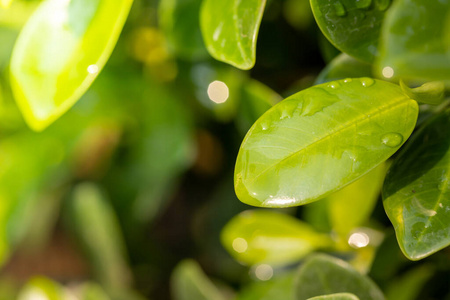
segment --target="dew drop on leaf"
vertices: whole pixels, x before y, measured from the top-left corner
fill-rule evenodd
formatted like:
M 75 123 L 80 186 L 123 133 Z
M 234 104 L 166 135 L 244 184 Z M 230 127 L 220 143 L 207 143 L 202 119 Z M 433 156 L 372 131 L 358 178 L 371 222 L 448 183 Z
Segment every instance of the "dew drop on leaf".
M 397 133 L 386 133 L 381 139 L 382 143 L 387 146 L 393 148 L 398 147 L 403 141 L 403 137 L 401 134 Z
M 375 82 L 372 78 L 365 77 L 367 78 L 362 78 L 360 79 L 361 83 L 364 87 L 368 87 L 372 86 Z

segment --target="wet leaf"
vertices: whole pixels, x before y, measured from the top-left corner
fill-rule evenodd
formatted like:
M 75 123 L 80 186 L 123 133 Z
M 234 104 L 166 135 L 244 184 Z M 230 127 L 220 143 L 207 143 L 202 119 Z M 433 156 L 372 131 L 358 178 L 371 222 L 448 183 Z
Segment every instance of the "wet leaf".
M 342 53 L 333 59 L 321 72 L 316 79 L 315 84 L 320 84 L 331 81 L 344 79 L 348 78 L 367 77 L 372 77 L 372 65 L 358 60 L 344 53 Z
M 337 81 L 313 87 L 300 92 L 284 100 L 265 113 L 252 127 L 243 141 L 238 156 L 235 171 L 235 191 L 241 201 L 250 205 L 265 207 L 284 207 L 302 205 L 320 199 L 352 182 L 365 174 L 394 154 L 409 136 L 414 128 L 417 119 L 418 109 L 417 103 L 406 96 L 397 85 L 368 78 Z
M 377 73 L 387 78 L 398 78 L 429 81 L 436 80 L 449 80 L 450 76 L 449 41 L 449 26 L 450 0 L 433 1 L 423 0 L 400 0 L 394 2 L 386 16 L 381 33 L 380 56 L 377 62 Z
M 160 27 L 165 34 L 165 36 L 168 41 L 170 49 L 177 55 L 183 58 L 195 60 L 203 58 L 208 55 L 208 54 L 204 45 L 200 29 L 199 18 L 200 12 L 201 0 L 166 0 L 159 3 L 159 17 Z
M 336 293 L 338 294 L 333 294 L 315 297 L 308 299 L 309 300 L 358 300 L 360 299 L 356 296 L 352 294 L 348 293 Z
M 23 28 L 14 48 L 11 61 L 11 84 L 18 104 L 29 126 L 38 131 L 42 130 L 66 112 L 86 91 L 102 69 L 109 57 L 118 38 L 133 0 L 122 0 L 114 2 L 101 0 L 75 0 L 71 1 L 45 0 L 36 10 Z
M 224 228 L 221 234 L 221 239 L 222 243 L 229 253 L 239 261 L 251 265 L 261 263 L 265 263 L 275 265 L 285 265 L 296 261 L 317 249 L 329 246 L 333 243 L 328 235 L 319 233 L 307 224 L 289 215 L 269 211 L 259 210 L 246 211 L 233 218 Z
M 447 110 L 430 121 L 418 132 L 414 136 L 397 157 L 387 175 L 383 188 L 383 203 L 387 214 L 394 226 L 399 244 L 403 252 L 409 259 L 418 260 L 428 256 L 450 244 L 450 135 L 447 129 L 450 125 L 450 111 Z
M 381 26 L 386 11 L 390 4 L 391 0 L 311 0 L 311 5 L 313 13 L 317 23 L 324 34 L 336 48 L 356 58 L 370 63 L 378 53 L 377 49 Z
M 356 271 L 344 261 L 339 259 L 324 255 L 315 255 L 307 260 L 300 268 L 296 280 L 296 300 L 305 300 L 317 296 L 336 293 L 352 293 L 361 300 L 383 300 L 385 299 L 382 293 L 372 280 Z
M 210 280 L 204 273 L 196 262 L 192 260 L 184 260 L 177 265 L 174 270 L 171 279 L 171 286 L 172 296 L 174 300 L 223 300 L 225 299 Z
M 210 0 L 205 0 L 202 4 L 200 22 L 204 40 L 210 54 L 216 59 L 227 63 L 244 70 L 250 69 L 255 65 L 256 45 L 259 28 L 264 10 L 266 1 L 264 0 L 248 0 L 244 1 L 232 0 L 224 0 L 220 1 Z

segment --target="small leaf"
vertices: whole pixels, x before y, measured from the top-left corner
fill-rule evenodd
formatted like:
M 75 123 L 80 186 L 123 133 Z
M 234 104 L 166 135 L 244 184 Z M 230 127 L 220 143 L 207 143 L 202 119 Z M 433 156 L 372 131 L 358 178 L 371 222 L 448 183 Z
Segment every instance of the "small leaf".
M 386 163 L 383 163 L 353 183 L 337 192 L 332 194 L 327 198 L 328 202 L 328 212 L 333 230 L 342 236 L 346 236 L 350 231 L 363 224 L 370 216 L 373 210 L 377 200 L 380 195 L 382 186 L 387 168 Z
M 443 81 L 428 82 L 419 87 L 415 88 L 410 88 L 405 84 L 403 80 L 400 80 L 400 86 L 405 93 L 411 98 L 421 103 L 434 105 L 438 105 L 442 103 L 444 99 L 445 93 L 445 85 Z
M 359 178 L 390 157 L 406 140 L 414 129 L 418 113 L 418 106 L 416 102 L 406 97 L 399 87 L 390 83 L 366 78 L 337 81 L 313 87 L 300 92 L 277 104 L 263 115 L 250 129 L 241 146 L 238 156 L 235 171 L 235 191 L 241 201 L 250 205 L 265 207 L 284 207 L 302 205 L 322 198 Z
M 219 1 L 213 0 L 204 0 L 201 10 L 200 22 L 204 40 L 210 54 L 216 59 L 227 63 L 244 70 L 251 69 L 255 63 L 257 37 L 265 6 L 266 0 L 248 0 L 244 1 L 234 0 L 223 0 Z
M 236 300 L 295 300 L 294 293 L 294 278 L 296 274 L 292 272 L 284 274 L 267 281 L 262 281 L 253 283 L 243 288 L 239 294 Z
M 229 253 L 239 261 L 252 265 L 260 263 L 265 263 L 275 265 L 283 265 L 298 261 L 301 258 L 317 249 L 329 246 L 333 243 L 328 235 L 318 233 L 307 224 L 288 215 L 277 213 L 271 211 L 255 210 L 253 211 L 246 211 L 233 218 L 224 228 L 221 235 L 221 239 L 222 243 Z
M 321 296 L 314 297 L 307 300 L 359 300 L 359 298 L 353 294 L 347 293 L 336 293 L 338 294 L 333 294 Z
M 132 0 L 107 1 L 103 0 L 74 0 L 70 1 L 46 0 L 39 6 L 23 28 L 14 48 L 11 60 L 11 83 L 17 103 L 30 127 L 37 131 L 42 130 L 58 118 L 74 105 L 85 92 L 97 76 L 107 61 L 115 45 L 132 4 Z
M 344 53 L 342 53 L 333 59 L 321 72 L 316 79 L 315 84 L 320 84 L 331 81 L 344 79 L 348 78 L 365 77 L 372 77 L 372 65 L 358 60 Z
M 447 110 L 430 121 L 418 132 L 414 136 L 397 157 L 387 175 L 383 188 L 383 202 L 386 212 L 394 227 L 400 247 L 404 253 L 409 259 L 418 260 L 428 256 L 449 245 L 450 245 L 450 132 L 445 128 L 450 128 L 450 111 Z
M 160 27 L 168 41 L 170 49 L 178 56 L 186 59 L 197 60 L 203 58 L 208 55 L 207 51 L 204 45 L 200 29 L 199 19 L 202 0 L 165 0 L 160 2 L 158 11 Z
M 355 295 L 361 300 L 385 300 L 382 293 L 372 280 L 359 273 L 344 261 L 325 255 L 315 255 L 306 261 L 300 268 L 296 280 L 296 292 L 297 300 L 305 300 L 317 296 L 336 293 L 351 293 Z
M 356 58 L 370 63 L 378 53 L 377 49 L 381 26 L 386 10 L 389 6 L 391 0 L 362 0 L 358 1 L 352 0 L 311 0 L 311 5 L 314 16 L 321 30 L 334 46 L 343 52 Z
M 225 299 L 220 292 L 203 272 L 198 264 L 192 260 L 184 260 L 177 265 L 174 270 L 171 279 L 171 286 L 172 296 L 174 300 L 223 300 Z
M 380 56 L 376 64 L 379 75 L 389 78 L 402 78 L 406 80 L 421 80 L 425 81 L 442 80 L 449 80 L 450 76 L 449 41 L 449 26 L 450 0 L 439 1 L 419 0 L 399 0 L 394 2 L 387 14 L 381 33 Z
M 112 293 L 119 292 L 123 289 L 128 287 L 131 277 L 131 273 L 127 264 L 125 246 L 117 218 L 113 209 L 110 204 L 96 185 L 88 183 L 83 183 L 75 187 L 69 209 L 76 235 L 83 244 L 92 264 L 95 274 L 98 278 L 100 283 Z

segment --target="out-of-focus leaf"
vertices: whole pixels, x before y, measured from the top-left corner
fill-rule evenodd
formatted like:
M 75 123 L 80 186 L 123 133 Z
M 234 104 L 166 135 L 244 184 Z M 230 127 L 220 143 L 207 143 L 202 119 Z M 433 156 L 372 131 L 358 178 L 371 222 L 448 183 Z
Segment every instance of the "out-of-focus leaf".
M 371 62 L 378 53 L 377 49 L 381 26 L 386 10 L 390 4 L 390 0 L 375 1 L 367 0 L 361 0 L 357 1 L 351 0 L 311 0 L 311 5 L 314 16 L 321 30 L 334 46 L 340 50 L 354 57 L 367 62 Z
M 442 103 L 444 99 L 445 93 L 445 83 L 441 81 L 428 82 L 419 87 L 415 88 L 410 88 L 400 79 L 400 85 L 403 91 L 411 98 L 421 103 L 429 104 L 434 105 L 438 105 Z
M 38 1 L 24 1 L 4 0 L 0 0 L 0 26 L 13 29 L 18 29 L 22 28 L 26 21 L 36 8 L 39 3 Z
M 386 291 L 386 295 L 387 299 L 404 300 L 414 300 L 418 299 L 418 295 L 427 282 L 430 280 L 434 273 L 433 267 L 429 265 L 422 265 L 405 273 L 399 278 L 394 279 L 388 287 Z
M 252 127 L 243 141 L 237 159 L 235 171 L 235 191 L 241 201 L 250 205 L 265 207 L 285 207 L 301 205 L 315 201 L 326 196 L 359 178 L 384 161 L 397 151 L 413 131 L 418 115 L 418 103 L 407 97 L 398 86 L 387 82 L 365 78 L 336 81 L 313 87 L 300 92 L 277 104 L 263 115 Z
M 23 288 L 18 297 L 18 300 L 33 300 L 37 299 L 42 300 L 68 300 L 69 298 L 65 293 L 63 288 L 57 283 L 45 278 L 41 277 L 36 277 L 29 281 L 25 287 Z
M 238 109 L 237 124 L 239 129 L 245 134 L 250 128 L 256 120 L 270 108 L 281 100 L 281 96 L 280 96 L 271 89 L 263 84 L 255 80 L 251 79 L 243 85 L 242 90 L 242 98 L 240 102 L 240 106 Z
M 400 0 L 395 2 L 386 15 L 381 34 L 380 55 L 376 65 L 378 74 L 387 78 L 402 78 L 406 80 L 421 80 L 425 81 L 440 80 L 449 80 L 450 76 L 449 41 L 449 26 L 450 0 L 437 1 L 419 0 Z
M 112 208 L 96 185 L 88 183 L 83 183 L 75 187 L 69 208 L 74 227 L 73 229 L 84 246 L 93 266 L 97 277 L 100 283 L 112 293 L 126 288 L 130 284 L 131 274 L 127 264 L 126 252 L 120 228 L 113 209 Z
M 172 295 L 174 300 L 224 300 L 224 297 L 216 287 L 203 272 L 198 264 L 192 260 L 184 260 L 177 265 L 173 272 L 171 279 L 171 287 Z
M 347 293 L 336 293 L 338 294 L 333 294 L 321 296 L 314 297 L 307 300 L 359 300 L 359 298 L 353 294 Z
M 170 47 L 174 53 L 180 57 L 194 60 L 203 58 L 207 55 L 200 29 L 199 19 L 200 13 L 201 0 L 166 0 L 159 3 L 159 18 L 160 26 L 166 37 Z
M 450 135 L 448 130 L 450 123 L 450 111 L 447 110 L 430 121 L 418 132 L 414 134 L 413 138 L 404 148 L 394 162 L 387 175 L 383 188 L 383 203 L 387 214 L 394 226 L 399 244 L 403 252 L 409 259 L 418 260 L 428 256 L 445 247 L 450 245 L 450 166 Z
M 342 236 L 346 236 L 350 231 L 362 225 L 370 216 L 376 203 L 376 201 L 380 195 L 382 186 L 387 169 L 386 163 L 383 163 L 358 180 L 337 192 L 327 197 L 328 203 L 328 211 L 333 230 Z
M 203 36 L 206 46 L 210 54 L 216 59 L 230 64 L 238 68 L 246 70 L 252 68 L 255 63 L 257 37 L 266 2 L 266 0 L 248 0 L 244 1 L 232 0 L 224 0 L 220 1 L 210 0 L 204 0 L 201 9 L 200 23 Z
M 311 10 L 310 5 L 308 0 L 288 0 L 284 2 L 283 11 L 286 20 L 294 27 L 298 29 L 303 30 L 307 29 L 313 22 L 314 18 Z
M 96 284 L 88 283 L 89 284 L 84 284 L 81 288 L 81 295 L 80 300 L 110 300 L 109 296 L 108 296 L 102 288 Z
M 311 203 L 302 207 L 302 220 L 303 220 L 312 226 L 316 229 L 321 232 L 330 232 L 332 229 L 329 216 L 328 209 L 328 201 L 317 201 L 312 203 Z
M 267 281 L 253 283 L 243 288 L 239 294 L 236 300 L 292 300 L 296 299 L 294 296 L 294 284 L 295 272 L 290 273 L 279 276 Z
M 349 78 L 368 77 L 372 77 L 372 65 L 358 60 L 344 53 L 341 54 L 334 58 L 322 71 L 318 76 L 314 84 L 320 84 L 331 81 L 344 79 Z
M 38 131 L 42 130 L 66 112 L 86 91 L 102 69 L 109 57 L 118 38 L 131 6 L 133 0 L 122 0 L 118 2 L 99 0 L 94 1 L 78 0 L 69 1 L 45 0 L 36 10 L 27 22 L 20 35 L 15 45 L 11 61 L 11 84 L 18 104 L 29 126 Z
M 332 242 L 329 236 L 317 232 L 307 224 L 288 215 L 268 211 L 258 210 L 246 211 L 233 218 L 224 228 L 221 235 L 221 239 L 222 243 L 229 253 L 239 261 L 252 265 L 263 263 L 277 265 L 282 265 L 291 263 L 297 261 L 314 250 L 330 246 Z
M 305 300 L 309 298 L 326 294 L 341 293 L 351 293 L 355 295 L 361 300 L 383 300 L 385 299 L 382 293 L 372 280 L 362 275 L 345 262 L 339 259 L 324 255 L 315 255 L 307 260 L 300 268 L 296 280 L 296 300 Z

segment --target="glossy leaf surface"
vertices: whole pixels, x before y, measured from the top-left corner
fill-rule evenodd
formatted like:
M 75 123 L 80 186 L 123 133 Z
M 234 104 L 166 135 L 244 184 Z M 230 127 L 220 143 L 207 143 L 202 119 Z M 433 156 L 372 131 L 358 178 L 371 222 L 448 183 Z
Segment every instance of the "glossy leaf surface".
M 244 1 L 232 0 L 223 0 L 219 1 L 213 0 L 206 0 L 202 3 L 200 22 L 204 40 L 209 53 L 216 59 L 227 63 L 241 69 L 251 69 L 255 63 L 257 37 L 261 21 L 265 6 L 266 0 L 248 0 Z
M 433 1 L 425 0 L 399 0 L 394 3 L 386 16 L 381 35 L 380 56 L 377 64 L 378 72 L 382 75 L 388 67 L 392 69 L 390 77 L 397 78 L 423 80 L 427 81 L 434 80 L 449 80 L 450 76 L 450 63 L 449 54 L 450 46 L 449 29 L 450 0 Z
M 372 65 L 358 60 L 344 53 L 342 53 L 334 58 L 321 72 L 316 79 L 315 84 L 320 84 L 331 81 L 344 79 L 348 78 L 367 77 L 372 77 Z
M 439 105 L 443 102 L 445 94 L 445 83 L 442 81 L 427 82 L 421 86 L 414 88 L 410 88 L 400 79 L 400 85 L 404 92 L 410 97 L 420 103 L 435 105 Z
M 288 215 L 262 210 L 256 210 L 252 211 L 246 211 L 233 218 L 224 228 L 221 235 L 222 243 L 231 255 L 241 262 L 252 265 L 260 263 L 264 263 L 277 265 L 288 264 L 296 261 L 313 251 L 319 248 L 328 246 L 332 244 L 331 239 L 327 235 L 318 233 L 307 224 Z
M 286 99 L 267 111 L 250 129 L 241 146 L 238 156 L 235 171 L 235 191 L 241 201 L 250 205 L 266 207 L 285 207 L 305 204 L 320 199 L 352 182 L 368 172 L 396 152 L 412 132 L 417 119 L 418 109 L 417 103 L 406 96 L 397 85 L 368 78 L 357 79 L 337 81 L 309 88 Z
M 399 244 L 403 252 L 409 259 L 416 260 L 426 257 L 450 244 L 450 135 L 448 130 L 450 123 L 450 112 L 446 111 L 425 125 L 421 131 L 417 132 L 397 158 L 388 173 L 383 188 L 383 203 L 387 214 L 394 226 Z
M 332 194 L 327 198 L 328 202 L 328 212 L 331 224 L 334 231 L 343 236 L 347 235 L 351 230 L 363 224 L 363 222 L 367 220 L 372 212 L 377 200 L 380 195 L 382 186 L 387 168 L 385 163 L 383 163 L 356 181 L 335 193 Z
M 171 284 L 172 296 L 174 300 L 223 300 L 225 299 L 210 280 L 204 273 L 196 262 L 192 260 L 184 260 L 177 265 L 172 273 Z
M 160 26 L 168 41 L 170 49 L 177 55 L 182 58 L 195 60 L 200 59 L 208 55 L 207 51 L 204 45 L 200 29 L 199 19 L 200 13 L 201 0 L 166 0 L 159 3 L 159 20 Z
M 338 294 L 333 294 L 315 297 L 308 299 L 309 300 L 358 300 L 360 299 L 356 296 L 352 294 L 348 293 L 336 293 Z
M 359 273 L 344 261 L 339 259 L 324 255 L 315 255 L 309 259 L 300 267 L 298 275 L 296 279 L 296 292 L 297 300 L 305 300 L 317 296 L 338 293 L 351 293 L 355 295 L 361 300 L 383 300 L 385 299 L 382 293 L 372 280 Z
M 378 53 L 377 49 L 381 26 L 386 11 L 390 4 L 391 0 L 361 0 L 357 1 L 353 0 L 311 0 L 311 6 L 317 23 L 324 34 L 336 48 L 354 57 L 367 62 L 371 62 Z
M 14 48 L 11 60 L 11 84 L 18 104 L 29 126 L 38 131 L 42 130 L 66 112 L 87 90 L 107 61 L 115 45 L 132 4 L 132 0 L 118 0 L 114 1 L 96 0 L 74 0 L 70 1 L 46 0 L 39 6 L 23 28 Z

